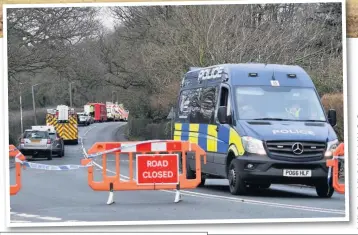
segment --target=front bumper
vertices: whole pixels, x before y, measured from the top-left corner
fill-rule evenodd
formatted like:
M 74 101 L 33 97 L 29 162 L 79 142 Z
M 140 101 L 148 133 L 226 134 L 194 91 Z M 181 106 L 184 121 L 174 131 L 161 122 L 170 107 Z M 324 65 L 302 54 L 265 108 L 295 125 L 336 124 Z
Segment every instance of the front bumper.
M 250 155 L 252 156 L 244 156 L 234 159 L 234 161 L 238 161 L 240 175 L 245 182 L 254 184 L 258 183 L 263 184 L 300 184 L 313 186 L 323 182 L 327 182 L 328 170 L 326 166 L 326 161 L 324 160 L 308 162 L 296 162 L 282 161 L 274 160 L 266 156 Z M 284 169 L 293 170 L 311 170 L 311 176 L 309 177 L 285 176 L 283 175 Z M 250 164 L 254 166 L 250 170 L 248 166 Z

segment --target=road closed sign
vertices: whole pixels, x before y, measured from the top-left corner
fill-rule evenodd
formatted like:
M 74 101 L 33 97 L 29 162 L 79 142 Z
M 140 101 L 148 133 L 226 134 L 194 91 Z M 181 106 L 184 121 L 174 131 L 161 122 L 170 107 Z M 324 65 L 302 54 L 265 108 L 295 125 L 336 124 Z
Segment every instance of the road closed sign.
M 141 155 L 137 155 L 137 184 L 177 184 L 179 181 L 179 159 L 178 154 L 143 154 Z

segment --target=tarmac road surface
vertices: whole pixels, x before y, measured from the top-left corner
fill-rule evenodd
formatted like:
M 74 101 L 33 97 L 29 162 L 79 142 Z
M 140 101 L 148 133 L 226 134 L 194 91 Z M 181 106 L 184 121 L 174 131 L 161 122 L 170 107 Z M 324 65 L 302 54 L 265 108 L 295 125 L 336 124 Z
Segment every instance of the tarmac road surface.
M 131 221 L 164 220 L 248 219 L 307 218 L 345 217 L 345 196 L 335 193 L 331 199 L 322 199 L 317 197 L 314 188 L 278 185 L 273 185 L 268 189 L 258 191 L 246 196 L 234 196 L 229 193 L 227 180 L 207 180 L 205 187 L 189 190 L 182 190 L 182 202 L 174 203 L 175 192 L 170 190 L 158 191 L 126 191 L 114 192 L 115 204 L 107 205 L 108 192 L 101 192 L 93 191 L 87 184 L 87 169 L 83 168 L 77 170 L 63 171 L 50 171 L 34 169 L 23 170 L 21 191 L 16 195 L 11 197 L 11 223 L 20 223 L 33 222 L 37 223 L 50 222 Z M 54 157 L 52 161 L 44 160 L 35 160 L 31 162 L 54 165 L 80 164 L 80 160 L 83 158 L 82 147 L 87 150 L 96 142 L 124 140 L 122 131 L 124 123 L 113 122 L 109 123 L 93 124 L 87 127 L 78 127 L 82 142 L 77 145 L 66 145 L 65 154 L 63 158 Z M 129 171 L 127 158 L 121 157 L 121 174 L 124 179 L 128 177 Z M 109 158 L 108 163 L 108 176 L 115 170 L 114 160 Z M 97 166 L 94 174 L 96 178 L 100 175 L 101 171 Z M 14 181 L 14 168 L 10 172 L 12 184 Z M 101 164 L 100 159 L 95 159 L 97 163 Z

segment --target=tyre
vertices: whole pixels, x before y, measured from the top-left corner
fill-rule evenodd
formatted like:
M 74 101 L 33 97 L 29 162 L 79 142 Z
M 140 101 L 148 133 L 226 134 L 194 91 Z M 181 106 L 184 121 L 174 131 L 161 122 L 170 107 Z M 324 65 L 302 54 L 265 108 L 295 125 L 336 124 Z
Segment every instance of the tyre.
M 247 186 L 246 184 L 241 177 L 239 171 L 239 162 L 236 160 L 232 160 L 229 166 L 228 176 L 230 193 L 234 195 L 242 195 L 247 193 Z
M 62 149 L 58 154 L 58 155 L 60 158 L 64 157 L 64 146 Z
M 323 182 L 321 183 L 316 185 L 316 191 L 317 195 L 321 198 L 331 198 L 334 193 L 334 189 L 331 183 L 329 185 L 328 182 Z
M 48 157 L 47 155 L 47 160 L 52 160 L 52 151 L 51 153 L 49 153 Z

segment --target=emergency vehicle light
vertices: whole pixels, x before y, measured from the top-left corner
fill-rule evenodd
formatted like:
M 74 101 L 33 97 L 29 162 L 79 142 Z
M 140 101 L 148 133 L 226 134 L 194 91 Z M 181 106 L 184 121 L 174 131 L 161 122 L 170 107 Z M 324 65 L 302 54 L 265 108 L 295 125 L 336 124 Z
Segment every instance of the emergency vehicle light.
M 286 75 L 290 78 L 297 78 L 296 75 L 297 74 L 288 74 Z
M 258 73 L 249 73 L 249 77 L 257 77 L 258 75 Z

